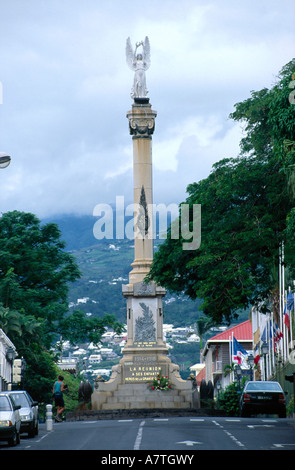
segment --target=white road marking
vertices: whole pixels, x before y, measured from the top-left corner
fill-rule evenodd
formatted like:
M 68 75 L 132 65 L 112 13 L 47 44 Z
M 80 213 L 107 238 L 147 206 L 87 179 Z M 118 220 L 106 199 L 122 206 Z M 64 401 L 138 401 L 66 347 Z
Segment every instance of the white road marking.
M 142 421 L 140 424 L 139 428 L 135 442 L 134 446 L 134 450 L 138 450 L 140 449 L 140 445 L 142 440 L 143 427 L 145 423 L 145 421 Z
M 187 441 L 176 442 L 178 443 L 176 444 L 184 444 L 188 446 L 199 445 L 203 444 L 201 443 L 203 442 L 199 442 L 187 440 Z

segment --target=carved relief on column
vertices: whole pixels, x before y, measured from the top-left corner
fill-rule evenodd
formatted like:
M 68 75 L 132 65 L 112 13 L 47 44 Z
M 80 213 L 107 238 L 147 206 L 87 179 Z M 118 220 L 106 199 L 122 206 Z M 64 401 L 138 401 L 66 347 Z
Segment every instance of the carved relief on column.
M 155 118 L 157 114 L 156 112 L 150 109 L 150 105 L 138 105 L 134 104 L 131 111 L 128 112 L 127 117 L 129 121 L 129 130 L 131 135 L 135 138 L 144 138 L 149 137 L 153 134 L 155 127 Z
M 137 118 L 133 118 L 129 119 L 129 128 L 130 134 L 136 137 L 148 137 L 152 135 L 154 131 L 155 125 L 155 120 L 153 119 Z

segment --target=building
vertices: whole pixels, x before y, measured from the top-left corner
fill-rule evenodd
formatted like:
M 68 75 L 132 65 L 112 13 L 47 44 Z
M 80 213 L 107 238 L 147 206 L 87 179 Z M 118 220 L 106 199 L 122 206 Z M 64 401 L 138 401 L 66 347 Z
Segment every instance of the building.
M 289 316 L 289 321 L 285 321 L 284 317 L 275 321 L 273 313 L 262 313 L 257 309 L 253 308 L 251 312 L 253 335 L 253 352 L 257 366 L 255 373 L 255 380 L 276 380 L 280 382 L 284 390 L 288 391 L 289 394 L 294 393 L 291 387 L 286 383 L 285 376 L 295 374 L 295 341 L 293 340 L 294 330 L 292 326 L 294 323 L 294 304 L 290 310 L 286 312 Z
M 222 388 L 224 388 L 230 384 L 233 380 L 232 374 L 227 374 L 224 370 L 225 366 L 230 366 L 234 363 L 239 363 L 240 361 L 234 349 L 234 341 L 237 340 L 238 344 L 242 346 L 243 349 L 249 353 L 252 352 L 253 347 L 252 326 L 251 321 L 249 320 L 232 327 L 212 337 L 207 341 L 202 354 L 202 358 L 205 365 L 205 381 L 207 382 L 211 381 L 215 388 L 217 382 L 220 382 Z M 248 369 L 247 363 L 242 363 L 241 365 L 242 369 Z
M 57 363 L 57 364 L 60 369 L 68 372 L 75 375 L 78 374 L 79 370 L 77 358 L 65 357 L 62 360 Z
M 8 390 L 13 380 L 13 361 L 16 355 L 16 351 L 14 345 L 7 336 L 1 328 L 0 331 L 0 391 L 4 391 Z
M 88 362 L 89 360 L 89 364 L 96 364 L 101 362 L 102 361 L 101 354 L 91 354 L 89 357 Z

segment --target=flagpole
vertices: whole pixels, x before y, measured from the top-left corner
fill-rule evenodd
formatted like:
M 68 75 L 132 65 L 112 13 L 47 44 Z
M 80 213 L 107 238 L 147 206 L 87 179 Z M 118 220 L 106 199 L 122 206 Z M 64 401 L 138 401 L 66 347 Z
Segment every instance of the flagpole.
M 286 361 L 286 331 L 284 319 L 285 298 L 285 277 L 284 258 L 284 246 L 282 243 L 282 288 L 283 304 L 282 308 L 283 314 L 283 319 L 282 317 L 283 323 L 283 357 L 285 363 Z
M 289 330 L 287 325 L 286 316 L 287 314 L 288 316 L 288 290 L 285 290 L 285 309 L 286 307 L 284 318 L 284 322 L 285 340 L 285 362 L 287 362 L 288 358 L 288 352 L 289 334 Z
M 282 244 L 279 249 L 279 323 L 280 331 L 283 332 L 282 323 Z M 281 340 L 278 345 L 279 349 L 281 351 L 281 355 L 283 358 L 283 343 Z
M 268 356 L 269 354 L 269 376 L 271 375 L 272 367 L 272 355 L 270 339 L 270 316 L 269 314 L 268 321 L 268 337 L 269 351 Z
M 272 356 L 272 372 L 274 375 L 275 369 L 275 361 L 274 344 L 274 325 L 273 310 L 271 313 L 271 326 L 272 336 L 271 340 Z
M 293 334 L 292 330 L 293 328 L 292 324 L 293 326 L 292 319 L 292 313 L 290 310 L 290 325 L 291 339 L 292 349 L 294 349 L 293 346 Z M 294 321 L 295 319 L 295 292 L 293 295 L 293 309 Z M 295 283 L 295 281 L 293 281 L 293 286 Z
M 231 337 L 232 337 L 231 342 L 231 364 L 233 364 L 233 331 Z M 232 369 L 231 378 L 231 383 L 234 382 L 234 372 Z

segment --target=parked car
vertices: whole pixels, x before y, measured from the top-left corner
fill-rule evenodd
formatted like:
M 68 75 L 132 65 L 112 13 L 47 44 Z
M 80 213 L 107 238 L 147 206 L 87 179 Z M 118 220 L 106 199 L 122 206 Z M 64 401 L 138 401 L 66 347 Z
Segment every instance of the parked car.
M 263 414 L 278 414 L 282 418 L 286 417 L 286 404 L 285 395 L 279 383 L 274 381 L 250 381 L 246 383 L 240 398 L 240 416 L 244 417 L 252 415 Z
M 21 429 L 20 433 L 28 433 L 28 437 L 33 437 L 38 434 L 39 424 L 39 417 L 38 402 L 34 401 L 28 393 L 27 391 L 10 391 L 9 394 L 13 399 L 16 405 L 20 406 Z
M 21 422 L 19 410 L 21 406 L 17 406 L 8 394 L 4 392 L 0 392 L 0 441 L 7 441 L 9 445 L 14 446 L 20 442 L 20 432 Z

